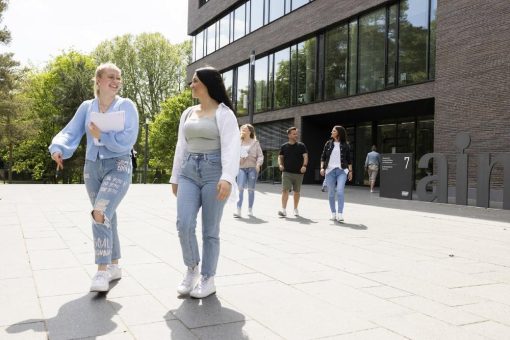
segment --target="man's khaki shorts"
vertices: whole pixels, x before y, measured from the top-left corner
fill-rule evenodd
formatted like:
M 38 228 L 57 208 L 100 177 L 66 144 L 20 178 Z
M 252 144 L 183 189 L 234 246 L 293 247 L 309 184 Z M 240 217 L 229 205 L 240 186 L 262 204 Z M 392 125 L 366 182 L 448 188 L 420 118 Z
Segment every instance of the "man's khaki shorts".
M 300 192 L 301 185 L 303 180 L 304 174 L 299 174 L 286 172 L 282 172 L 282 189 L 285 191 L 290 191 L 291 189 L 295 192 Z
M 379 167 L 378 166 L 374 164 L 370 164 L 368 167 L 368 173 L 370 182 L 371 181 L 376 181 L 376 179 L 378 172 Z

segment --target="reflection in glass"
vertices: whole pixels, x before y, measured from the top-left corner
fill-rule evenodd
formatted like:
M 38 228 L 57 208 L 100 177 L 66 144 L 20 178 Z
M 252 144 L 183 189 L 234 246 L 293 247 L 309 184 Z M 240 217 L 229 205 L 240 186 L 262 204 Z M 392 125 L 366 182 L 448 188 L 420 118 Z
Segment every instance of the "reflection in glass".
M 349 23 L 349 68 L 348 87 L 348 91 L 349 95 L 356 94 L 357 92 L 357 52 L 358 30 L 357 19 Z
M 387 86 L 391 87 L 395 86 L 395 81 L 397 61 L 397 37 L 398 31 L 397 22 L 398 8 L 396 4 L 389 7 L 388 12 L 388 25 L 387 48 L 387 56 L 388 60 L 387 69 Z
M 244 4 L 238 8 L 234 11 L 234 35 L 233 39 L 236 40 L 244 36 L 245 34 L 245 18 L 246 20 L 245 12 L 245 8 L 246 6 Z
M 255 85 L 255 112 L 261 112 L 267 110 L 268 84 L 268 57 L 264 57 L 255 61 L 255 73 L 254 77 Z
M 348 46 L 348 29 L 347 25 L 343 25 L 326 32 L 325 37 L 325 68 L 324 72 L 325 82 L 325 99 L 332 99 L 341 97 L 347 95 L 347 80 Z
M 386 21 L 386 10 L 383 8 L 362 16 L 359 20 L 359 92 L 361 93 L 379 90 L 384 88 L 385 66 L 385 43 Z
M 249 85 L 248 87 L 249 81 L 249 65 L 248 63 L 241 66 L 237 68 L 237 89 L 236 108 L 236 112 L 238 116 L 243 116 L 247 115 L 248 111 L 248 99 Z
M 289 85 L 290 71 L 290 48 L 285 48 L 285 49 L 275 53 L 274 56 L 274 108 L 277 109 L 281 108 L 288 107 L 290 103 L 290 89 Z
M 225 46 L 230 43 L 230 14 L 229 14 L 219 20 L 219 43 L 218 48 L 221 48 Z
M 316 67 L 316 38 L 312 38 L 297 45 L 297 53 L 298 57 L 297 64 L 297 104 L 307 104 L 315 101 Z
M 402 0 L 400 4 L 399 51 L 399 83 L 403 85 L 422 81 L 427 79 L 427 62 L 428 28 L 428 9 L 429 5 L 428 1 L 420 0 Z
M 264 0 L 251 0 L 251 31 L 250 29 L 251 33 L 262 26 L 263 26 L 264 20 Z
M 435 72 L 436 50 L 436 18 L 437 4 L 437 0 L 431 0 L 430 26 L 430 60 L 429 65 L 430 63 L 429 78 L 431 79 L 435 79 Z
M 233 87 L 233 70 L 230 70 L 223 73 L 222 76 L 225 86 L 227 93 L 231 101 L 233 101 L 232 93 Z
M 207 28 L 206 33 L 207 31 L 207 48 L 206 46 L 207 55 L 215 51 L 216 49 L 216 44 L 215 46 L 216 40 L 216 23 L 213 24 Z
M 285 1 L 283 0 L 269 0 L 269 22 L 271 22 L 275 20 L 284 15 L 285 5 Z
M 196 60 L 200 59 L 204 56 L 203 52 L 204 53 L 203 49 L 204 41 L 203 42 L 204 31 L 202 31 L 196 35 L 195 40 L 196 41 L 195 48 L 196 46 L 195 54 Z
M 292 0 L 292 10 L 294 10 L 308 3 L 310 1 L 308 0 Z M 289 0 L 286 1 L 289 2 Z

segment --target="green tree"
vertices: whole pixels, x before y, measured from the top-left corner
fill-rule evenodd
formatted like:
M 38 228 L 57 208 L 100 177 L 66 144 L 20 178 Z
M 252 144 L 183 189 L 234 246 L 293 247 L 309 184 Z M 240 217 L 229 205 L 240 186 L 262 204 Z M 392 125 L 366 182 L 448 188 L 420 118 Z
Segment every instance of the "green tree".
M 188 107 L 192 105 L 191 91 L 188 89 L 179 94 L 172 97 L 161 103 L 161 112 L 157 115 L 155 120 L 150 129 L 149 138 L 149 143 L 151 151 L 151 159 L 149 164 L 153 168 L 167 170 L 171 170 L 173 160 L 175 147 L 177 140 L 178 129 L 180 117 L 183 111 Z
M 161 33 L 144 33 L 137 36 L 125 35 L 103 42 L 93 51 L 92 55 L 97 63 L 112 62 L 121 68 L 123 80 L 121 95 L 134 101 L 137 106 L 140 117 L 140 128 L 139 141 L 136 148 L 140 151 L 145 149 L 144 143 L 146 130 L 144 125 L 147 121 L 153 121 L 161 110 L 161 103 L 168 98 L 181 92 L 185 87 L 186 67 L 191 59 L 191 41 L 173 45 Z
M 16 145 L 14 153 L 15 162 L 14 169 L 19 172 L 30 172 L 34 180 L 39 180 L 44 177 L 53 178 L 55 173 L 55 166 L 49 157 L 47 148 L 53 136 L 65 126 L 74 115 L 77 109 L 82 102 L 93 97 L 92 78 L 96 65 L 91 57 L 72 51 L 55 58 L 43 71 L 30 73 L 19 95 L 20 100 L 25 103 L 22 120 L 32 122 L 32 126 L 37 128 L 29 130 L 23 141 Z M 81 181 L 81 176 L 85 149 L 84 138 L 73 157 L 65 162 L 64 175 L 64 182 L 76 182 Z

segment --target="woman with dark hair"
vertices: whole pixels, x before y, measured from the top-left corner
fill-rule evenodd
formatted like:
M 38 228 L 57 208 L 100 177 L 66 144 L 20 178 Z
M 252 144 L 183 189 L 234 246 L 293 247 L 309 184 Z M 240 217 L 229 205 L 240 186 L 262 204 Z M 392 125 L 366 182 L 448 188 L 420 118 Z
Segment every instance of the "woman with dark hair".
M 344 203 L 344 191 L 346 180 L 352 181 L 352 168 L 351 151 L 350 146 L 347 141 L 346 131 L 342 126 L 336 125 L 331 132 L 331 137 L 325 144 L 321 157 L 321 168 L 320 172 L 321 176 L 325 176 L 329 197 L 328 195 L 331 214 L 331 219 L 340 222 L 344 221 L 343 215 Z M 335 195 L 337 199 L 338 210 L 336 207 L 335 200 Z
M 228 197 L 235 202 L 237 189 L 235 180 L 239 170 L 239 161 L 240 149 L 238 125 L 220 73 L 215 68 L 207 67 L 196 70 L 191 83 L 192 97 L 198 99 L 199 104 L 186 109 L 181 116 L 171 178 L 172 190 L 177 199 L 177 228 L 182 250 L 184 263 L 187 267 L 187 271 L 182 282 L 177 289 L 178 294 L 188 294 L 195 298 L 203 298 L 216 292 L 214 281 L 219 255 L 219 228 L 224 206 Z M 202 208 L 202 235 L 203 241 L 201 270 L 199 271 L 200 256 L 195 232 L 198 212 Z

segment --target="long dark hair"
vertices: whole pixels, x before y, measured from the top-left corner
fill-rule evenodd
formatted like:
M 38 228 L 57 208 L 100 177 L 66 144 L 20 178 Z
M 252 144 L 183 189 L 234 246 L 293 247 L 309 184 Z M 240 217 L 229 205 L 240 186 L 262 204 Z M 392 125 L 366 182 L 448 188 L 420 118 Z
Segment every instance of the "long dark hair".
M 195 72 L 199 80 L 207 87 L 208 93 L 211 98 L 215 100 L 219 103 L 223 103 L 233 111 L 234 109 L 231 101 L 227 94 L 223 79 L 219 71 L 212 67 L 204 67 L 196 70 Z
M 343 144 L 347 143 L 347 135 L 346 131 L 344 127 L 340 125 L 335 125 L 334 128 L 337 132 L 339 141 Z

